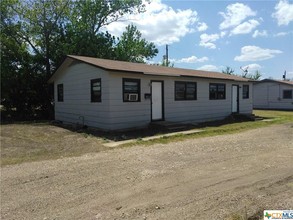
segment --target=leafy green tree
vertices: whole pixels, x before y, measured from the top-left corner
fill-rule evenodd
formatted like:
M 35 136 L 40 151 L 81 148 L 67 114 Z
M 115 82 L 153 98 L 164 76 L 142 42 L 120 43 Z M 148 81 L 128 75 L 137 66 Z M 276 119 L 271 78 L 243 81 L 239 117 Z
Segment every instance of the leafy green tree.
M 262 75 L 260 71 L 258 70 L 256 70 L 254 75 L 253 76 L 254 81 L 255 80 L 259 80 L 260 79 Z
M 145 63 L 145 60 L 152 58 L 157 55 L 158 51 L 158 50 L 153 43 L 149 43 L 144 38 L 143 40 L 141 34 L 134 25 L 130 25 L 126 27 L 126 30 L 122 35 L 115 49 L 116 58 L 117 60 L 135 62 L 141 63 Z
M 232 68 L 228 66 L 227 65 L 225 70 L 221 70 L 223 71 L 221 72 L 229 75 L 233 75 L 234 73 L 234 69 L 232 69 Z
M 47 81 L 56 67 L 54 59 L 55 49 L 59 47 L 55 40 L 59 33 L 58 29 L 65 20 L 65 12 L 70 1 L 55 0 L 51 1 L 43 0 L 29 0 L 25 1 L 15 0 L 5 0 L 1 2 L 1 26 L 2 58 L 1 62 L 3 66 L 1 69 L 2 77 L 2 90 L 5 91 L 5 96 L 2 96 L 1 101 L 8 111 L 13 109 L 15 114 L 20 118 L 26 119 L 34 115 L 36 110 L 49 113 L 52 108 L 50 100 L 52 98 Z
M 255 80 L 261 79 L 259 78 L 262 76 L 260 71 L 258 70 L 256 70 L 254 74 L 249 74 L 248 69 L 248 68 L 243 69 L 241 68 L 243 72 L 240 76 L 244 78 Z M 222 70 L 222 73 L 229 74 L 229 75 L 233 75 L 234 73 L 234 69 L 230 68 L 232 67 L 226 66 L 226 69 Z M 236 73 L 235 75 L 237 75 Z
M 1 40 L 1 103 L 13 118 L 26 119 L 30 117 L 34 117 L 42 111 L 47 118 L 50 112 L 52 96 L 52 88 L 48 86 L 47 81 L 60 63 L 65 55 L 72 54 L 131 61 L 141 61 L 142 55 L 146 58 L 153 56 L 157 53 L 154 45 L 140 38 L 139 32 L 135 29 L 133 33 L 137 37 L 134 45 L 130 38 L 122 36 L 121 41 L 108 33 L 102 31 L 102 27 L 120 19 L 127 13 L 141 13 L 145 8 L 141 0 L 29 0 L 2 0 L 0 5 L 1 9 L 1 30 L 0 34 Z M 132 55 L 127 57 L 121 52 L 129 48 L 128 43 L 132 45 L 137 51 L 134 50 Z M 133 59 L 136 55 L 139 59 Z M 117 55 L 119 50 L 121 55 Z
M 105 33 L 101 31 L 101 28 L 113 22 L 120 20 L 126 13 L 139 13 L 145 11 L 145 6 L 143 5 L 141 0 L 115 0 L 117 1 L 109 0 L 78 0 L 72 2 L 71 9 L 71 14 L 68 19 L 69 21 L 66 25 L 66 32 L 64 33 L 65 43 L 63 46 L 63 50 L 67 54 L 72 54 L 96 57 L 110 59 L 116 58 L 114 51 L 114 47 L 116 43 L 116 38 L 112 36 L 107 32 Z
M 60 32 L 59 29 L 65 21 L 69 13 L 69 8 L 70 0 L 27 0 L 25 1 L 15 1 L 16 3 L 9 6 L 16 14 L 13 19 L 15 23 L 21 24 L 21 28 L 17 34 L 17 37 L 24 41 L 29 47 L 29 52 L 37 59 L 40 64 L 44 65 L 45 73 L 46 77 L 49 78 L 54 70 L 55 62 L 57 62 L 51 58 L 55 52 L 55 48 L 58 48 L 59 45 L 57 45 L 55 40 L 58 36 Z
M 249 79 L 255 80 L 259 80 L 262 75 L 260 71 L 258 70 L 256 70 L 254 74 L 246 74 L 241 77 L 243 77 Z
M 118 20 L 126 13 L 138 13 L 144 11 L 144 6 L 141 0 L 48 0 L 28 0 L 24 1 L 16 0 L 4 0 L 3 4 L 16 14 L 11 20 L 20 25 L 21 29 L 17 32 L 17 36 L 29 45 L 30 52 L 38 58 L 38 62 L 44 66 L 46 77 L 49 78 L 56 67 L 60 63 L 61 57 L 69 53 L 83 55 L 103 57 L 108 55 L 107 58 L 111 58 L 107 50 L 111 49 L 115 39 L 107 33 L 101 33 L 100 29 L 104 26 Z
M 43 104 L 40 100 L 44 97 L 42 85 L 44 85 L 44 80 L 37 70 L 39 67 L 34 61 L 34 56 L 31 55 L 27 42 L 21 37 L 18 36 L 21 31 L 21 24 L 13 22 L 16 13 L 11 6 L 15 6 L 19 1 L 9 1 L 3 1 L 1 5 L 1 31 L 0 35 L 1 45 L 1 105 L 3 105 L 6 111 L 1 113 L 1 117 L 9 116 L 15 119 L 27 119 L 37 115 Z
M 174 63 L 170 63 L 172 62 L 169 60 L 167 61 L 165 56 L 164 54 L 162 61 L 159 65 L 161 66 L 170 67 L 174 67 Z
M 90 35 L 94 35 L 98 33 L 102 27 L 119 20 L 126 14 L 131 14 L 143 12 L 145 11 L 145 6 L 142 2 L 142 0 L 114 0 L 116 1 L 110 0 L 77 0 L 73 1 L 72 8 L 72 13 L 70 17 L 70 21 L 76 31 L 84 31 Z

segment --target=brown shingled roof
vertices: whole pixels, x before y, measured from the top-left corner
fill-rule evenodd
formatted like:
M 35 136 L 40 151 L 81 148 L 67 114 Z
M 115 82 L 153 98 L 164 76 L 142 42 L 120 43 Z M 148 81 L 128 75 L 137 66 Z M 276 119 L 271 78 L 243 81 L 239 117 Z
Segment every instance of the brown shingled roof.
M 103 69 L 113 71 L 140 73 L 149 75 L 172 76 L 184 76 L 193 77 L 208 78 L 228 80 L 237 81 L 250 81 L 250 80 L 238 76 L 225 74 L 223 73 L 206 71 L 187 69 L 179 68 L 167 67 L 137 63 L 110 60 L 104 59 L 100 59 L 91 57 L 79 56 L 69 55 L 66 57 L 83 62 Z M 50 82 L 54 81 L 54 75 L 49 81 Z

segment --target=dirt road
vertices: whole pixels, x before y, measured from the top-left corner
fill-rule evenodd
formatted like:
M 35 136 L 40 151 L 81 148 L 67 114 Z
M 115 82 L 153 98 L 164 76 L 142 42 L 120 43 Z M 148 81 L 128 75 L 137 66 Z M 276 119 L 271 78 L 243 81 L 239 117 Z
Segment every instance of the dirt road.
M 236 215 L 245 215 L 252 216 L 266 209 L 293 209 L 293 124 L 286 124 L 257 129 L 235 134 L 189 140 L 164 145 L 138 146 L 85 155 L 80 157 L 29 163 L 1 168 L 1 219 L 177 219 L 226 219 Z

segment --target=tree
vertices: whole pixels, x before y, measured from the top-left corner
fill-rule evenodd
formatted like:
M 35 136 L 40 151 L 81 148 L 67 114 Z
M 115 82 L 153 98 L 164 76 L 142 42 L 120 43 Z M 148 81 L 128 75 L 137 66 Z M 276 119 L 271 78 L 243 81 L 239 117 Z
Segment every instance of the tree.
M 7 111 L 16 115 L 23 119 L 26 117 L 35 117 L 37 111 L 45 113 L 51 112 L 52 91 L 48 85 L 47 81 L 60 63 L 65 55 L 70 54 L 83 55 L 104 58 L 141 62 L 143 56 L 145 60 L 155 55 L 157 51 L 153 44 L 149 43 L 142 39 L 140 34 L 136 28 L 130 28 L 129 31 L 133 31 L 135 42 L 133 43 L 131 39 L 127 34 L 121 37 L 122 42 L 108 33 L 102 31 L 102 27 L 120 19 L 127 13 L 139 13 L 144 11 L 145 7 L 141 0 L 30 0 L 2 0 L 0 5 L 1 9 L 1 90 L 2 94 L 1 99 L 1 103 Z M 132 56 L 125 56 L 121 53 L 129 48 L 134 48 Z M 120 51 L 121 55 L 119 57 L 117 51 Z
M 16 13 L 11 7 L 18 3 L 18 1 L 4 1 L 1 5 L 1 31 L 0 35 L 1 45 L 1 104 L 4 106 L 6 115 L 3 111 L 1 117 L 9 116 L 14 118 L 25 119 L 35 116 L 46 100 L 43 99 L 44 95 L 44 90 L 43 85 L 46 85 L 40 72 L 38 69 L 39 65 L 34 61 L 34 57 L 30 52 L 29 46 L 25 40 L 18 35 L 21 33 L 21 25 L 13 20 Z
M 242 76 L 242 77 L 254 80 L 259 80 L 262 75 L 260 71 L 258 70 L 256 70 L 254 74 L 246 74 Z
M 49 78 L 62 59 L 60 58 L 70 52 L 82 55 L 97 55 L 91 50 L 98 50 L 103 51 L 104 47 L 100 48 L 99 46 L 112 44 L 114 39 L 107 34 L 99 32 L 102 27 L 120 19 L 126 13 L 138 13 L 144 11 L 144 6 L 141 0 L 50 0 L 28 0 L 24 1 L 16 0 L 6 0 L 3 4 L 10 10 L 14 12 L 14 16 L 10 19 L 15 23 L 20 25 L 21 29 L 16 33 L 18 37 L 29 45 L 29 50 L 39 61 L 44 67 L 47 79 Z M 62 51 L 57 49 L 62 47 Z M 109 53 L 106 52 L 101 55 Z
M 162 63 L 158 65 L 168 67 L 174 67 L 174 63 L 170 63 L 172 62 L 169 60 L 167 62 L 166 57 L 164 54 L 162 61 Z
M 17 37 L 25 42 L 29 47 L 29 52 L 37 59 L 40 64 L 44 65 L 45 74 L 48 79 L 54 70 L 56 60 L 52 60 L 52 56 L 54 53 L 54 49 L 58 47 L 55 40 L 60 33 L 59 29 L 65 21 L 69 13 L 69 8 L 70 0 L 54 0 L 50 1 L 46 0 L 28 0 L 26 1 L 15 1 L 15 4 L 9 6 L 17 15 L 13 17 L 14 23 L 20 24 L 21 28 L 17 33 Z
M 94 35 L 98 33 L 102 27 L 107 25 L 120 19 L 126 14 L 131 14 L 144 12 L 145 8 L 145 4 L 142 4 L 142 0 L 114 0 L 116 1 L 110 0 L 77 0 L 73 1 L 72 10 L 72 14 L 70 17 L 70 21 L 74 27 L 76 31 L 84 30 L 90 35 Z
M 52 94 L 49 89 L 47 82 L 55 67 L 55 60 L 52 60 L 53 55 L 59 46 L 55 40 L 59 33 L 59 28 L 66 18 L 65 14 L 69 1 L 57 0 L 50 1 L 44 0 L 29 0 L 25 1 L 15 0 L 6 0 L 1 3 L 1 19 L 1 28 L 3 31 L 1 35 L 3 42 L 3 54 L 11 53 L 9 57 L 4 55 L 4 68 L 1 69 L 4 76 L 1 81 L 4 81 L 2 89 L 10 92 L 6 97 L 3 103 L 6 109 L 15 109 L 18 116 L 27 119 L 31 113 L 34 115 L 35 110 L 41 111 L 49 113 L 52 108 L 51 104 Z M 9 82 L 13 82 L 13 89 L 9 91 Z M 11 71 L 5 67 L 13 65 L 15 68 Z M 17 48 L 11 51 L 12 47 Z
M 244 68 L 240 67 L 243 72 L 240 76 L 244 78 L 255 80 L 257 80 L 262 76 L 259 70 L 256 70 L 254 74 L 249 74 L 248 69 L 248 67 Z M 228 66 L 227 65 L 225 70 L 222 70 L 222 74 L 223 73 L 227 74 L 232 75 L 234 74 L 234 70 L 230 67 Z
M 235 72 L 234 71 L 231 67 L 228 66 L 227 65 L 225 70 L 222 70 L 222 73 L 229 74 L 227 75 L 231 75 Z
M 111 23 L 121 19 L 126 13 L 139 13 L 145 11 L 145 6 L 142 2 L 142 0 L 78 0 L 72 2 L 71 9 L 71 14 L 68 19 L 69 21 L 66 25 L 66 31 L 64 32 L 64 36 L 66 42 L 62 49 L 68 54 L 72 54 L 111 59 L 117 58 L 114 52 L 114 47 L 116 43 L 116 39 L 108 33 L 101 32 L 101 28 Z
M 145 60 L 147 60 L 157 55 L 158 51 L 158 50 L 153 43 L 148 43 L 144 38 L 143 40 L 141 34 L 134 25 L 127 25 L 126 30 L 122 35 L 115 49 L 115 53 L 116 57 L 117 60 L 135 62 L 141 63 L 145 63 Z

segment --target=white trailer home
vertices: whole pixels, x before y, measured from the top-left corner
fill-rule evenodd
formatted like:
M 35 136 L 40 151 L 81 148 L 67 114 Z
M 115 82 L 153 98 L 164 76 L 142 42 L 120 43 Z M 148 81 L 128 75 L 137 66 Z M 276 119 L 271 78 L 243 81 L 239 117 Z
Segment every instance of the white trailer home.
M 256 109 L 276 109 L 289 110 L 293 110 L 293 82 L 291 81 L 286 81 L 267 79 L 265 79 L 254 83 L 253 96 L 253 107 Z
M 117 61 L 78 56 L 68 56 L 50 79 L 48 83 L 54 83 L 55 111 L 55 119 L 68 123 L 77 123 L 106 130 L 116 130 L 149 126 L 151 122 L 159 120 L 180 123 L 195 123 L 222 119 L 233 113 L 252 114 L 252 82 L 246 79 L 237 76 L 214 72 L 175 68 Z

